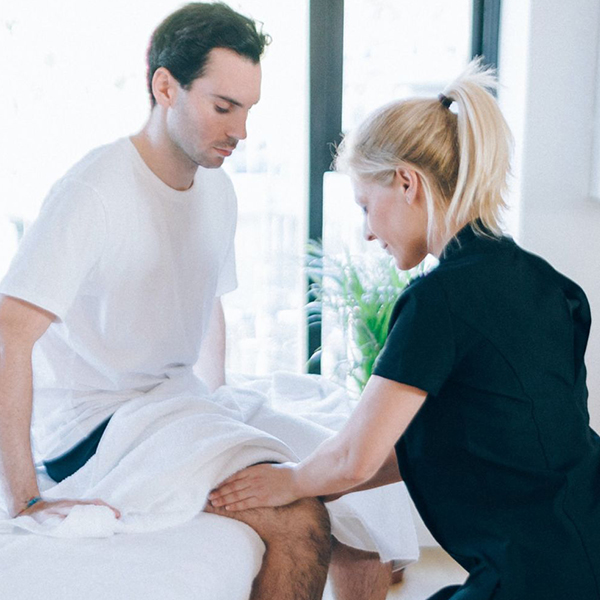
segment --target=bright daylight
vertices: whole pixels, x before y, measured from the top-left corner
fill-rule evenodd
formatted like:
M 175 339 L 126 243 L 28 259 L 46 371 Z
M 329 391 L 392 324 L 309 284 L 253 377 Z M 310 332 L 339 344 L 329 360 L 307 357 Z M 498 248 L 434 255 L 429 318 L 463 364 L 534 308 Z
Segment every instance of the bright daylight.
M 600 332 L 600 284 L 595 267 L 600 250 L 600 0 L 453 0 L 208 0 L 204 2 L 84 0 L 5 0 L 0 16 L 0 63 L 3 69 L 0 222 L 0 563 L 0 598 L 15 600 L 464 600 L 600 600 Z

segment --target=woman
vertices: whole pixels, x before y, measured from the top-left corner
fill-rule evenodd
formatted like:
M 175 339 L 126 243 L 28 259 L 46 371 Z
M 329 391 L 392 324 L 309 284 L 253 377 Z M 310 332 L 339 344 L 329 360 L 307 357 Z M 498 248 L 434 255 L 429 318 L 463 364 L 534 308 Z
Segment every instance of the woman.
M 435 100 L 416 99 L 392 103 L 371 115 L 341 146 L 336 165 L 352 176 L 357 202 L 365 212 L 365 237 L 379 241 L 402 269 L 413 268 L 430 252 L 441 259 L 438 267 L 406 288 L 394 309 L 388 339 L 356 410 L 342 431 L 299 464 L 252 466 L 225 481 L 210 497 L 212 504 L 233 510 L 285 504 L 307 496 L 322 496 L 327 500 L 352 490 L 404 480 L 422 518 L 437 540 L 470 574 L 465 584 L 442 589 L 432 599 L 480 600 L 600 600 L 600 439 L 589 427 L 584 353 L 590 328 L 590 307 L 582 290 L 540 258 L 526 252 L 501 233 L 500 218 L 509 166 L 511 135 L 490 90 L 496 83 L 491 74 L 474 63 Z

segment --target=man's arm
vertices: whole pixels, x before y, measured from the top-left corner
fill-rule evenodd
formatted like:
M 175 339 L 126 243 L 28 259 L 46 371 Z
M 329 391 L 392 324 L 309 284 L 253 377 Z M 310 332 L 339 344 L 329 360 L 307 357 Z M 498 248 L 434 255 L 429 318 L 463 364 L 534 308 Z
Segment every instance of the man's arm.
M 53 314 L 26 302 L 10 297 L 1 297 L 0 302 L 0 463 L 9 501 L 13 505 L 8 507 L 14 515 L 24 508 L 28 500 L 39 495 L 31 449 L 30 432 L 32 408 L 32 352 L 34 344 L 48 328 L 55 318 Z
M 0 296 L 0 469 L 11 515 L 36 513 L 42 510 L 64 516 L 74 504 L 99 504 L 109 506 L 100 500 L 84 501 L 61 500 L 53 501 L 39 501 L 27 508 L 28 501 L 40 495 L 37 483 L 30 436 L 33 394 L 32 353 L 34 345 L 55 319 L 55 315 L 27 302 L 7 296 Z M 118 518 L 120 512 L 110 506 Z
M 208 329 L 201 346 L 200 353 L 196 368 L 197 372 L 209 388 L 211 392 L 225 384 L 226 329 L 224 314 L 222 303 L 220 298 L 215 298 Z

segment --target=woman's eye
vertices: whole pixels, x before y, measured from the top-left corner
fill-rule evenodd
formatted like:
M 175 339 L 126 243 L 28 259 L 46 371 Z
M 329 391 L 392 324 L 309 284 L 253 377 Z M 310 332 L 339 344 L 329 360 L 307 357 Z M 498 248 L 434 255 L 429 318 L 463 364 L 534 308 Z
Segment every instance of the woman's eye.
M 221 114 L 225 114 L 229 112 L 229 108 L 228 107 L 224 107 L 217 105 L 215 105 L 215 109 L 217 113 Z

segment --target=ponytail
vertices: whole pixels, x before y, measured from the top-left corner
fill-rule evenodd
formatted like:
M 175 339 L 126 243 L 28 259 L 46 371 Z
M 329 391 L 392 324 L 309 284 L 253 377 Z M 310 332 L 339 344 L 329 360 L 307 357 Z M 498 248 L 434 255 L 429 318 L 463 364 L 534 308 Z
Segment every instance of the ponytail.
M 454 101 L 457 106 L 457 130 L 459 155 L 456 187 L 445 212 L 446 227 L 453 223 L 466 223 L 480 220 L 486 228 L 497 234 L 501 233 L 500 214 L 506 207 L 505 197 L 512 149 L 512 135 L 495 99 L 489 91 L 497 89 L 497 81 L 492 70 L 482 69 L 481 60 L 477 59 L 471 62 L 465 71 L 453 82 L 444 89 L 443 94 Z
M 512 145 L 512 135 L 490 90 L 494 90 L 497 85 L 493 72 L 483 67 L 479 59 L 471 62 L 465 71 L 435 99 L 415 98 L 391 103 L 374 112 L 353 132 L 344 138 L 339 148 L 334 167 L 355 178 L 374 181 L 382 185 L 391 185 L 397 168 L 406 166 L 413 169 L 419 174 L 427 204 L 429 219 L 428 233 L 431 240 L 435 230 L 444 234 L 456 227 L 470 223 L 482 233 L 479 223 L 496 235 L 501 235 L 501 213 L 506 206 L 505 197 Z M 456 113 L 448 107 L 455 103 Z

